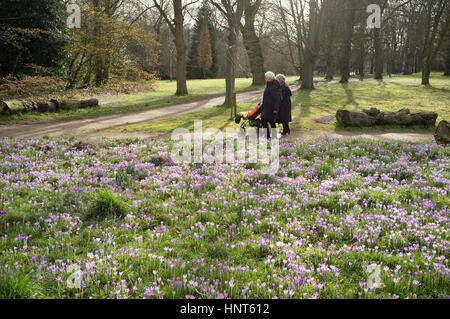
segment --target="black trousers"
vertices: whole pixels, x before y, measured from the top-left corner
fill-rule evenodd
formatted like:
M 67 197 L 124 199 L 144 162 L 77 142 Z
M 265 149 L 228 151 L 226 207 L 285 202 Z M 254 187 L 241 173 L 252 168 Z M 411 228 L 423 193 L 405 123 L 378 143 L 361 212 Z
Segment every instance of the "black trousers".
M 283 133 L 285 134 L 290 133 L 290 131 L 289 122 L 284 122 L 282 123 L 283 125 Z
M 269 129 L 269 123 L 271 127 L 271 128 L 275 129 L 274 134 L 275 135 L 274 138 L 277 138 L 276 133 L 276 126 L 275 121 L 274 119 L 270 120 L 266 119 L 262 119 L 262 125 L 267 131 L 267 139 L 270 139 L 271 137 L 271 129 Z

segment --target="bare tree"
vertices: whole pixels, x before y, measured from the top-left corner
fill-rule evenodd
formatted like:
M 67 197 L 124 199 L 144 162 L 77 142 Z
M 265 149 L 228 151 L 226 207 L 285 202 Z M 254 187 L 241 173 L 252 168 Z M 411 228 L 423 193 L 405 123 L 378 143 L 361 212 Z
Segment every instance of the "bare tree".
M 301 89 L 314 89 L 314 71 L 319 51 L 319 37 L 323 24 L 323 8 L 322 1 L 318 0 L 310 0 L 308 4 L 309 8 L 309 13 L 308 28 L 305 27 L 304 16 L 302 13 L 302 27 L 304 36 L 302 38 L 304 46 L 304 61 L 302 73 Z M 304 13 L 303 2 L 299 1 L 301 12 Z M 291 3 L 295 1 L 291 0 Z
M 237 43 L 240 26 L 240 21 L 243 15 L 244 7 L 244 0 L 220 0 L 220 3 L 211 0 L 211 2 L 218 10 L 227 23 L 226 31 L 227 35 L 226 64 L 225 70 L 226 90 L 226 95 L 224 105 L 231 106 L 231 117 L 235 116 L 237 112 L 235 96 L 235 79 L 236 65 Z
M 422 0 L 422 4 L 425 8 L 426 20 L 425 38 L 423 42 L 422 61 L 422 85 L 430 85 L 430 76 L 432 63 L 435 61 L 436 56 L 445 40 L 445 37 L 450 25 L 450 5 L 448 0 L 427 1 Z
M 253 85 L 263 85 L 265 81 L 264 72 L 264 59 L 261 47 L 260 40 L 256 34 L 255 25 L 255 18 L 261 5 L 262 0 L 244 0 L 244 11 L 245 23 L 241 27 L 244 43 L 246 49 L 250 64 L 251 71 L 253 76 Z
M 352 51 L 354 52 L 354 56 L 356 60 L 356 64 L 358 68 L 358 73 L 360 78 L 363 79 L 365 75 L 365 65 L 367 57 L 371 49 L 371 41 L 370 34 L 367 28 L 366 3 L 367 5 L 368 1 L 367 0 L 361 3 L 357 2 L 363 10 L 357 10 L 356 22 L 354 30 L 353 41 L 352 39 L 353 46 Z
M 302 29 L 301 21 L 302 21 L 303 12 L 299 10 L 286 10 L 288 9 L 284 8 L 282 0 L 276 0 L 276 8 L 279 14 L 282 28 L 281 33 L 283 34 L 286 44 L 288 48 L 289 56 L 291 63 L 300 77 L 301 79 L 301 67 L 303 59 Z M 290 8 L 292 9 L 294 6 L 294 2 L 290 1 Z M 298 8 L 298 5 L 294 7 Z
M 177 81 L 177 88 L 176 95 L 184 95 L 188 94 L 186 79 L 186 53 L 187 49 L 184 34 L 184 12 L 188 6 L 198 2 L 198 0 L 193 0 L 183 5 L 183 0 L 172 0 L 174 16 L 173 18 L 169 18 L 169 14 L 165 8 L 164 4 L 164 0 L 153 0 L 154 6 L 157 8 L 169 27 L 174 37 L 174 41 L 177 53 L 176 77 Z
M 358 0 L 345 0 L 345 6 L 347 13 L 345 21 L 345 26 L 343 44 L 343 52 L 341 60 L 341 78 L 340 83 L 347 83 L 350 77 L 350 68 L 352 40 L 353 35 L 353 31 L 355 20 L 355 14 L 357 2 Z
M 381 28 L 377 28 L 373 29 L 374 41 L 373 45 L 375 53 L 375 79 L 379 80 L 383 79 L 384 59 L 384 55 L 383 53 L 384 49 L 383 42 L 383 28 L 391 18 L 395 17 L 396 14 L 401 8 L 410 3 L 414 1 L 412 0 L 373 0 L 374 3 L 379 5 L 381 10 L 381 15 L 384 16 L 385 12 L 388 12 L 388 15 L 382 19 Z
M 324 47 L 321 57 L 324 60 L 326 69 L 326 74 L 325 78 L 328 80 L 332 80 L 334 78 L 335 68 L 336 60 L 335 62 L 336 48 L 336 37 L 338 22 L 336 18 L 336 11 L 338 7 L 338 0 L 324 0 L 324 30 L 322 34 L 322 40 Z
M 374 28 L 373 33 L 373 44 L 375 56 L 374 58 L 375 72 L 375 79 L 379 80 L 383 79 L 384 58 L 383 53 L 383 43 L 382 32 L 381 28 Z M 379 5 L 381 10 L 381 14 L 383 15 L 384 10 L 387 4 L 388 0 L 374 0 L 374 3 Z

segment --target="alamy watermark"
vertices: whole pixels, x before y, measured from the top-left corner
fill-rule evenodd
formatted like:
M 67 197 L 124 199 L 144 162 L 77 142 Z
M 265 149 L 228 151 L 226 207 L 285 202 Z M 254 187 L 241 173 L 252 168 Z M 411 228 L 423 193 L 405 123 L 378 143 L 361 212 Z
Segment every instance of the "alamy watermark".
M 66 272 L 70 274 L 67 280 L 66 281 L 67 287 L 71 289 L 79 289 L 81 288 L 81 284 L 82 276 L 83 274 L 79 265 L 77 264 L 72 264 L 67 267 L 67 268 Z
M 280 148 L 276 130 L 272 130 L 272 139 L 268 140 L 266 137 L 267 129 L 259 129 L 259 134 L 254 130 L 249 130 L 247 135 L 243 136 L 239 134 L 240 130 L 227 128 L 224 134 L 219 128 L 209 128 L 203 132 L 202 121 L 195 121 L 193 134 L 188 129 L 178 128 L 173 131 L 171 137 L 173 144 L 171 155 L 172 160 L 176 163 L 246 163 L 256 163 L 263 174 L 275 174 L 279 168 L 279 152 Z
M 375 4 L 370 4 L 367 8 L 367 13 L 372 13 L 368 16 L 367 21 L 367 28 L 372 29 L 376 28 L 379 29 L 381 28 L 381 9 L 379 5 Z
M 68 4 L 66 8 L 66 10 L 69 15 L 67 19 L 67 28 L 72 29 L 76 28 L 80 29 L 81 27 L 81 10 L 79 5 L 78 5 L 73 1 L 73 2 Z
M 368 275 L 367 283 L 367 287 L 370 289 L 375 289 L 384 287 L 384 285 L 381 279 L 381 266 L 376 264 L 371 264 L 366 267 L 365 271 Z
M 66 10 L 69 15 L 67 19 L 67 28 L 72 29 L 77 28 L 81 28 L 81 10 L 79 5 L 75 3 L 75 0 L 71 0 L 73 1 L 67 5 Z M 381 9 L 379 5 L 375 4 L 369 4 L 367 8 L 367 13 L 371 13 L 370 14 L 367 19 L 367 28 L 372 29 L 377 28 L 381 28 Z

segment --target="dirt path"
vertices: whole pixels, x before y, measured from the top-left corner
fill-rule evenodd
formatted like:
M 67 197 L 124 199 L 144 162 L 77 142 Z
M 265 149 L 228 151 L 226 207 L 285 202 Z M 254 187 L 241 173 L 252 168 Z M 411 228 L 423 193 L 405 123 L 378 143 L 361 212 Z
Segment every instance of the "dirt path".
M 223 103 L 224 97 L 215 97 L 194 102 L 162 107 L 155 109 L 126 114 L 120 114 L 81 120 L 63 121 L 59 121 L 25 124 L 10 124 L 0 125 L 0 137 L 10 137 L 37 138 L 45 136 L 54 137 L 66 137 L 73 136 L 85 138 L 110 137 L 114 138 L 125 137 L 138 137 L 143 138 L 161 136 L 171 136 L 166 134 L 120 133 L 105 131 L 112 127 L 158 120 L 202 110 L 218 105 Z M 400 139 L 404 138 L 412 140 L 428 140 L 433 138 L 431 134 L 425 134 L 393 133 L 389 134 L 373 133 L 368 133 L 363 136 L 377 136 L 381 138 L 391 138 Z M 329 137 L 343 137 L 347 135 L 358 136 L 358 134 L 329 132 L 297 132 L 291 137 L 311 138 L 328 136 Z M 258 101 L 261 98 L 263 90 L 260 90 L 238 93 L 237 98 L 237 103 L 246 103 Z M 324 86 L 338 82 L 332 81 L 330 82 L 322 82 L 315 84 L 318 86 Z M 293 91 L 298 89 L 298 86 L 291 86 Z
M 206 109 L 223 103 L 225 97 L 215 97 L 194 102 L 167 106 L 146 111 L 137 112 L 126 114 L 121 114 L 80 120 L 47 122 L 43 123 L 19 124 L 12 124 L 0 125 L 0 137 L 7 137 L 11 136 L 18 137 L 40 137 L 44 136 L 55 137 L 60 137 L 75 136 L 79 137 L 108 136 L 108 132 L 101 132 L 112 127 L 156 120 L 176 116 Z M 237 93 L 237 103 L 247 103 L 260 100 L 263 90 L 256 90 L 247 92 Z
M 10 136 L 19 137 L 40 137 L 44 136 L 55 137 L 59 137 L 76 136 L 80 137 L 103 136 L 105 132 L 101 132 L 112 127 L 156 120 L 176 116 L 209 108 L 223 103 L 224 97 L 216 97 L 199 101 L 188 103 L 162 107 L 155 109 L 126 114 L 120 114 L 81 120 L 65 121 L 58 121 L 42 123 L 1 125 L 0 128 L 0 137 L 6 137 Z M 250 91 L 237 94 L 237 99 L 238 103 L 246 103 L 258 100 L 262 94 L 262 90 Z
M 223 103 L 225 97 L 215 97 L 194 102 L 162 107 L 146 111 L 142 111 L 126 114 L 119 114 L 81 120 L 57 121 L 17 124 L 8 124 L 0 125 L 0 138 L 9 136 L 29 138 L 46 136 L 53 137 L 66 137 L 70 136 L 87 137 L 102 137 L 100 136 L 113 137 L 125 135 L 106 131 L 109 128 L 123 125 L 134 124 L 167 118 L 175 116 L 203 110 Z M 237 103 L 247 103 L 257 101 L 262 98 L 263 89 L 239 93 L 237 93 Z M 328 82 L 317 82 L 315 86 L 324 86 L 338 82 L 336 81 Z M 292 91 L 298 90 L 299 86 L 291 86 Z M 139 136 L 143 134 L 129 134 L 127 135 Z M 118 100 L 113 103 L 125 102 Z M 350 79 L 353 81 L 359 81 L 356 79 Z

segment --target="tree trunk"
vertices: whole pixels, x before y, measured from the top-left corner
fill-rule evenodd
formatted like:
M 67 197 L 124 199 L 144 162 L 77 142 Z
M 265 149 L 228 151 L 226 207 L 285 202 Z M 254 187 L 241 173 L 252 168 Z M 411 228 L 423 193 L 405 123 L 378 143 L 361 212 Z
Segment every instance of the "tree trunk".
M 431 65 L 428 61 L 424 61 L 423 65 L 422 66 L 422 85 L 429 85 L 430 83 L 430 81 Z
M 177 54 L 177 63 L 176 70 L 177 88 L 176 95 L 187 95 L 188 93 L 186 79 L 186 46 L 184 36 L 184 21 L 182 1 L 180 0 L 173 0 L 175 17 L 174 22 L 174 29 L 175 43 Z
M 320 12 L 317 1 L 310 0 L 309 9 L 309 16 L 310 20 L 307 40 L 306 47 L 304 51 L 304 63 L 302 72 L 302 76 L 301 89 L 314 89 L 314 72 L 318 49 L 319 44 L 318 43 L 321 25 Z
M 313 89 L 314 87 L 314 71 L 316 59 L 316 56 L 307 50 L 305 50 L 304 63 L 302 74 L 301 90 L 302 89 Z
M 409 62 L 410 61 L 405 61 L 405 63 L 403 69 L 403 75 L 410 75 L 412 74 L 411 69 Z
M 253 78 L 253 85 L 264 85 L 265 81 L 264 70 L 264 59 L 261 47 L 259 38 L 257 36 L 256 31 L 254 25 L 255 18 L 261 3 L 261 0 L 258 0 L 252 5 L 250 0 L 246 0 L 244 5 L 245 7 L 244 11 L 245 13 L 245 23 L 242 29 L 243 38 L 248 57 Z
M 375 79 L 382 80 L 383 78 L 383 53 L 382 40 L 381 29 L 375 27 L 374 32 L 374 39 L 375 59 Z
M 226 91 L 224 105 L 231 106 L 231 116 L 233 117 L 236 115 L 237 111 L 236 103 L 234 98 L 235 94 L 235 64 L 237 52 L 237 38 L 240 27 L 240 23 L 244 10 L 244 0 L 237 0 L 235 3 L 236 6 L 234 10 L 231 0 L 222 0 L 222 2 L 227 4 L 225 10 L 218 5 L 217 3 L 213 2 L 214 6 L 219 7 L 228 24 L 227 46 L 226 53 L 226 62 L 225 69 Z
M 409 48 L 406 48 L 407 51 L 405 55 L 403 67 L 403 75 L 411 75 L 412 73 L 412 68 L 411 63 L 413 59 L 413 55 Z
M 95 45 L 97 49 L 94 54 L 94 83 L 96 87 L 100 86 L 104 83 L 103 68 L 102 47 L 102 39 L 101 35 L 102 33 L 101 28 L 101 24 L 96 17 L 93 30 L 95 39 Z M 93 6 L 96 12 L 100 12 L 104 11 L 100 7 L 99 0 L 93 0 Z M 89 82 L 90 78 L 86 78 L 84 82 Z M 91 83 L 89 83 L 83 83 L 87 85 Z
M 173 80 L 173 54 L 172 50 L 169 50 L 169 74 L 170 82 L 174 81 Z
M 360 78 L 363 79 L 365 76 L 365 63 L 367 55 L 366 47 L 365 47 L 364 43 L 364 39 L 360 39 L 358 45 L 359 49 L 358 66 L 358 73 Z
M 403 75 L 411 75 L 413 70 L 412 69 L 414 63 L 413 59 L 414 59 L 413 45 L 414 41 L 414 31 L 413 26 L 416 22 L 416 20 L 415 15 L 409 13 L 408 18 L 410 22 L 407 27 L 406 29 L 405 40 L 405 44 L 403 52 L 403 60 L 402 71 Z
M 228 40 L 228 47 L 226 51 L 227 58 L 226 61 L 225 69 L 226 91 L 224 106 L 232 106 L 231 113 L 231 117 L 235 116 L 234 111 L 233 95 L 235 92 L 235 63 L 237 51 L 237 40 L 236 36 L 234 32 L 229 32 L 227 40 Z
M 422 85 L 429 85 L 430 74 L 432 65 L 435 60 L 436 56 L 445 40 L 446 33 L 450 26 L 450 13 L 447 13 L 446 19 L 441 19 L 446 11 L 450 11 L 450 4 L 445 0 L 440 0 L 435 3 L 431 2 L 427 3 L 427 12 L 428 16 L 427 19 L 429 28 L 426 30 L 425 39 L 423 42 L 422 57 Z
M 450 39 L 448 40 L 447 49 L 445 63 L 444 77 L 445 76 L 450 76 Z
M 265 83 L 264 70 L 264 60 L 259 40 L 254 29 L 253 25 L 250 27 L 245 27 L 244 25 L 243 36 L 244 42 L 247 53 L 249 59 L 251 71 L 253 76 L 253 85 L 262 85 Z
M 350 76 L 351 47 L 352 43 L 353 32 L 355 12 L 355 7 L 354 9 L 355 4 L 353 0 L 346 0 L 347 5 L 348 15 L 345 22 L 344 47 L 342 59 L 341 79 L 339 83 L 348 83 Z
M 325 37 L 326 45 L 325 58 L 326 70 L 326 74 L 325 79 L 330 81 L 333 80 L 335 71 L 335 43 L 336 35 L 335 37 L 336 29 L 336 21 L 334 17 L 336 7 L 332 1 L 328 0 L 323 5 L 325 6 L 326 24 Z
M 364 68 L 365 60 L 364 54 L 362 51 L 360 58 L 358 66 L 359 66 L 359 74 L 360 78 L 364 78 L 365 74 L 364 72 Z
M 419 59 L 417 52 L 416 53 L 414 57 L 414 73 L 417 73 L 421 71 Z
M 334 76 L 334 64 L 332 60 L 332 56 L 330 55 L 331 56 L 327 56 L 326 63 L 326 74 L 325 79 L 330 81 L 333 80 Z

